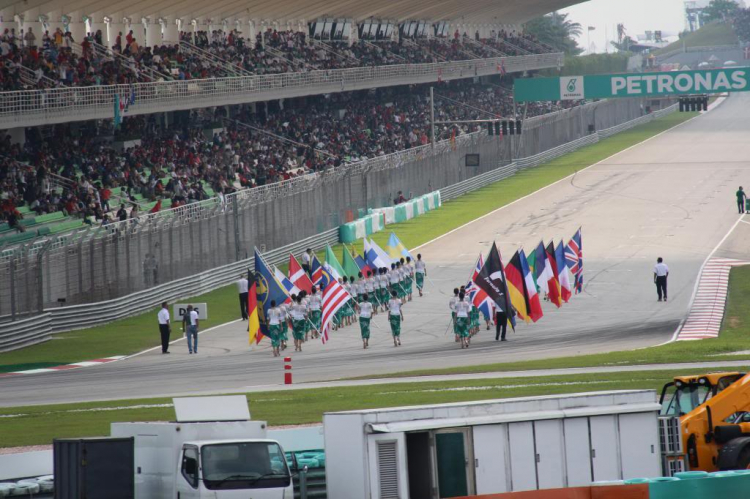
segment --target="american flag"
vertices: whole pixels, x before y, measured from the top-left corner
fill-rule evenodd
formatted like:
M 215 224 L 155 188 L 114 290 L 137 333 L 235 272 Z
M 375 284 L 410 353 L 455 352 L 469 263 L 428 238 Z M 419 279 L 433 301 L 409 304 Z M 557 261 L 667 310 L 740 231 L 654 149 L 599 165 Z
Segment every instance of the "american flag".
M 583 277 L 582 240 L 581 229 L 579 229 L 567 245 L 565 249 L 565 258 L 569 268 L 574 277 L 574 287 L 576 294 L 581 293 L 582 291 Z
M 331 324 L 334 316 L 351 298 L 348 292 L 331 276 L 331 269 L 327 263 L 322 266 L 321 271 L 322 276 L 320 285 L 322 290 L 323 302 L 322 306 L 321 337 L 324 345 L 329 339 L 329 332 L 331 328 Z

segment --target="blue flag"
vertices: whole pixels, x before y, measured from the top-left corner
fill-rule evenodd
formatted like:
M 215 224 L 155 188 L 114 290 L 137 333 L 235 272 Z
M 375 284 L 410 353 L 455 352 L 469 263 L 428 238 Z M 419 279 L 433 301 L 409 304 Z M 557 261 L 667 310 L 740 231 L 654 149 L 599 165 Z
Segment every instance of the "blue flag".
M 287 301 L 289 296 L 281 283 L 279 283 L 270 267 L 266 264 L 257 248 L 255 250 L 255 268 L 257 288 L 257 299 L 260 305 L 258 308 L 261 333 L 267 337 L 269 333 L 267 314 L 271 306 L 271 302 L 274 300 L 277 306 Z

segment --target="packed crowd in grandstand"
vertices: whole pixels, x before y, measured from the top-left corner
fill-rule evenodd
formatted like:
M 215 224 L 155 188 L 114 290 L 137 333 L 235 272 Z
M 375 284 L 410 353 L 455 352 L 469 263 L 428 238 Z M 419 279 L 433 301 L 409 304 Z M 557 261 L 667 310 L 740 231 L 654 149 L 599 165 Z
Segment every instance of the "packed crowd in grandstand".
M 389 40 L 329 41 L 323 42 L 312 39 L 303 32 L 269 30 L 252 41 L 245 39 L 238 31 L 182 32 L 180 44 L 145 46 L 131 31 L 117 33 L 112 46 L 108 47 L 100 30 L 89 34 L 82 40 L 74 40 L 70 32 L 63 33 L 59 28 L 52 32 L 34 33 L 30 27 L 26 32 L 6 29 L 0 38 L 0 90 L 19 90 L 60 86 L 87 86 L 170 80 L 189 80 L 228 76 L 254 75 L 413 63 L 424 63 L 524 55 L 552 51 L 529 35 L 498 32 L 483 40 L 456 32 L 452 37 L 442 37 Z
M 8 136 L 0 140 L 0 197 L 3 201 L 2 217 L 15 227 L 15 207 L 24 205 L 38 215 L 60 211 L 68 215 L 103 223 L 139 215 L 138 204 L 163 199 L 172 207 L 247 188 L 288 179 L 300 175 L 428 144 L 430 140 L 429 118 L 430 114 L 429 86 L 397 87 L 288 100 L 282 107 L 276 103 L 232 107 L 229 118 L 224 115 L 226 108 L 212 110 L 192 110 L 189 118 L 167 127 L 157 123 L 156 114 L 127 117 L 117 132 L 120 137 L 140 139 L 140 143 L 120 152 L 112 143 L 112 121 L 100 122 L 100 129 L 56 125 L 51 137 L 42 136 L 38 128 L 28 130 L 25 145 L 13 144 Z M 459 81 L 440 85 L 436 90 L 436 120 L 469 120 L 513 116 L 512 94 L 506 87 Z M 444 125 L 436 130 L 437 139 L 479 130 L 479 125 L 463 125 L 455 128 Z M 559 103 L 536 103 L 527 110 L 529 117 L 561 109 Z M 126 202 L 133 213 L 116 213 L 119 207 L 109 199 L 114 188 L 119 190 L 117 202 Z M 71 182 L 64 191 L 52 188 L 50 173 Z M 204 135 L 204 129 L 218 126 L 223 130 L 212 137 Z

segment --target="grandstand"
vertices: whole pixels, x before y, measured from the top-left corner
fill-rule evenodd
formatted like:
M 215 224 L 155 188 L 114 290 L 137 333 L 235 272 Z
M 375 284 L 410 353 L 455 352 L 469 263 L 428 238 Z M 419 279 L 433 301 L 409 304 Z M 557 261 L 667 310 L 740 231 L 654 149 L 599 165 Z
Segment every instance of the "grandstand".
M 0 11 L 0 126 L 6 130 L 0 137 L 0 275 L 4 283 L 16 283 L 0 292 L 0 318 L 40 310 L 62 300 L 75 304 L 97 297 L 96 275 L 105 258 L 72 295 L 48 284 L 59 267 L 34 275 L 31 260 L 44 267 L 43 256 L 73 246 L 82 255 L 84 243 L 162 230 L 164 223 L 151 224 L 155 214 L 190 213 L 213 207 L 223 211 L 238 199 L 258 199 L 281 191 L 268 186 L 312 179 L 333 168 L 352 173 L 398 158 L 416 158 L 431 141 L 429 86 L 437 84 L 436 119 L 515 118 L 511 94 L 512 78 L 517 72 L 559 67 L 563 56 L 523 32 L 522 23 L 532 17 L 577 2 L 548 0 L 520 7 L 508 2 L 478 2 L 436 6 L 406 6 L 353 2 L 324 13 L 302 1 L 249 11 L 235 1 L 206 6 L 191 2 L 119 3 L 112 12 L 102 4 L 81 2 L 72 13 L 57 2 L 13 3 Z M 478 125 L 436 128 L 435 140 L 477 144 Z M 538 103 L 525 110 L 526 117 L 555 113 L 576 103 Z M 105 294 L 110 297 L 148 287 L 148 283 L 133 282 Z M 48 282 L 41 300 L 26 289 Z M 232 194 L 249 189 L 259 193 L 237 198 Z M 185 223 L 193 218 L 177 215 L 167 218 Z M 331 218 L 319 230 L 337 223 Z M 95 257 L 93 242 L 88 257 Z

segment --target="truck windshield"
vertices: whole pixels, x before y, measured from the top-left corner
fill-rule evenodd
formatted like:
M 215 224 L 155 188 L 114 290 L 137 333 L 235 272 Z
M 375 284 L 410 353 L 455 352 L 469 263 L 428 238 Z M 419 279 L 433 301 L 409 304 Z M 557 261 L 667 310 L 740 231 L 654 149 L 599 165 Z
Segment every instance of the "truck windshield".
M 688 384 L 677 388 L 673 385 L 666 387 L 663 395 L 662 402 L 661 414 L 667 416 L 681 416 L 690 412 L 705 402 L 708 398 L 711 392 L 709 387 L 705 385 L 693 384 Z
M 290 474 L 281 448 L 277 443 L 269 442 L 235 442 L 202 446 L 201 452 L 202 470 L 204 485 L 209 489 L 235 489 L 287 487 L 290 483 Z

